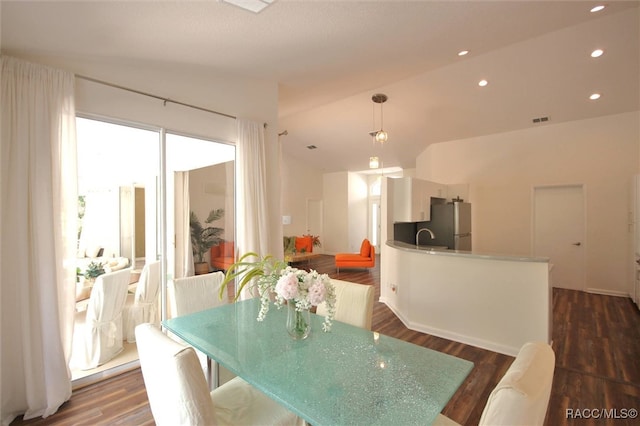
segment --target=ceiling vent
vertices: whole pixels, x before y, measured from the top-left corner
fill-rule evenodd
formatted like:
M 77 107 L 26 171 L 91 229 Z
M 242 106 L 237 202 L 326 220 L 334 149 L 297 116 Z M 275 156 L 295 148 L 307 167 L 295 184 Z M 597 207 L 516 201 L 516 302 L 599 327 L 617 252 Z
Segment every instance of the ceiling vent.
M 543 117 L 533 118 L 532 121 L 534 123 L 538 123 L 545 122 L 549 121 L 549 117 L 547 116 Z

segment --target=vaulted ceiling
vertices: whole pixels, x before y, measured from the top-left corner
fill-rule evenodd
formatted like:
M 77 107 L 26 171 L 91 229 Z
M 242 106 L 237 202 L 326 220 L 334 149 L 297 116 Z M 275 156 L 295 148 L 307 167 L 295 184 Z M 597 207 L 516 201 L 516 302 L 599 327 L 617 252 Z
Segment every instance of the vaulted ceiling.
M 292 1 L 278 0 L 257 14 L 223 2 L 205 1 L 157 2 L 76 1 L 64 2 L 1 1 L 2 49 L 6 53 L 42 54 L 126 64 L 133 61 L 212 69 L 219 72 L 279 82 L 279 131 L 288 131 L 281 139 L 285 153 L 327 171 L 367 169 L 369 155 L 379 155 L 385 166 L 415 167 L 415 158 L 428 144 L 640 110 L 639 11 L 637 1 L 608 1 L 604 10 L 592 13 L 593 1 Z M 389 142 L 383 147 L 373 145 L 369 132 L 380 127 L 380 106 L 370 101 L 374 93 L 385 93 L 389 99 L 383 106 L 385 130 L 389 132 Z M 591 52 L 599 47 L 605 54 L 592 59 Z M 588 99 L 596 91 L 602 95 L 596 102 Z M 549 121 L 532 123 L 538 117 L 548 117 Z M 477 86 L 480 79 L 489 81 L 486 87 Z M 470 52 L 464 56 L 457 56 L 462 49 Z

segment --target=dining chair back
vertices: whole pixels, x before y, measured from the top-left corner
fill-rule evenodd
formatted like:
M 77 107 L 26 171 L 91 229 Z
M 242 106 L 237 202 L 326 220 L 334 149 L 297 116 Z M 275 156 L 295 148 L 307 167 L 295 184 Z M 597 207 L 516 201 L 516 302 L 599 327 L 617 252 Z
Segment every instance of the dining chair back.
M 304 425 L 301 419 L 238 377 L 210 392 L 201 371 L 194 349 L 177 342 L 168 337 L 152 324 L 140 324 L 135 330 L 141 369 L 152 414 L 157 426 L 194 425 L 268 425 Z
M 221 300 L 219 297 L 219 290 L 224 278 L 224 273 L 220 271 L 212 273 L 174 279 L 169 284 L 169 295 L 170 301 L 171 317 L 176 317 L 208 309 L 228 303 L 228 296 L 226 292 Z
M 176 317 L 185 315 L 216 307 L 228 303 L 228 294 L 225 292 L 221 300 L 219 296 L 219 290 L 224 278 L 224 273 L 220 271 L 211 273 L 176 279 L 172 280 L 169 284 L 169 305 L 171 313 L 171 317 Z M 218 383 L 224 383 L 236 376 L 225 368 L 216 367 L 215 362 L 209 362 L 207 355 L 199 351 L 195 350 L 204 375 L 208 376 L 214 374 L 213 369 L 217 370 L 219 374 L 217 378 Z M 172 337 L 181 342 L 183 341 L 177 337 L 172 335 Z M 211 387 L 215 386 L 215 383 L 210 383 Z
M 523 345 L 515 359 L 505 374 L 490 394 L 480 419 L 479 425 L 493 426 L 508 425 L 543 425 L 545 418 L 551 392 L 555 363 L 555 356 L 551 347 L 543 342 L 530 342 Z M 440 414 L 433 424 L 440 426 L 458 424 L 445 416 Z
M 123 313 L 123 319 L 125 338 L 130 343 L 135 342 L 135 327 L 143 322 L 155 324 L 159 323 L 158 310 L 158 303 L 160 291 L 161 265 L 161 261 L 156 261 L 145 264 L 142 270 L 135 290 L 135 294 L 128 294 Z
M 540 425 L 544 423 L 552 386 L 555 363 L 555 355 L 551 347 L 543 342 L 531 342 L 524 345 L 519 352 L 515 360 L 489 396 L 480 420 L 479 425 L 510 425 L 519 424 Z
M 336 310 L 334 318 L 335 320 L 343 322 L 359 327 L 371 330 L 374 298 L 374 286 L 368 285 L 358 284 L 340 280 L 330 279 L 334 286 L 336 294 Z M 316 313 L 323 316 L 327 315 L 326 303 L 322 303 L 317 308 Z
M 83 369 L 94 368 L 110 360 L 123 350 L 123 332 L 122 315 L 130 278 L 130 268 L 104 274 L 97 277 L 87 304 L 87 309 L 76 314 L 74 329 L 74 345 L 72 357 L 72 364 L 78 368 Z

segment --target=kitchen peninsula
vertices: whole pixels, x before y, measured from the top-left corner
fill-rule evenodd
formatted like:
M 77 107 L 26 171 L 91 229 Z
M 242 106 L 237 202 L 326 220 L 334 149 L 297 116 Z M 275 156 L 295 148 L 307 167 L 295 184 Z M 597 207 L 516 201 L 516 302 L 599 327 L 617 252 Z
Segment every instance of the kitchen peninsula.
M 385 303 L 402 321 L 410 329 L 514 356 L 526 341 L 551 341 L 551 288 L 549 280 L 549 263 L 547 258 L 484 254 L 475 252 L 437 249 L 414 245 L 390 239 L 382 248 L 381 283 L 381 302 Z

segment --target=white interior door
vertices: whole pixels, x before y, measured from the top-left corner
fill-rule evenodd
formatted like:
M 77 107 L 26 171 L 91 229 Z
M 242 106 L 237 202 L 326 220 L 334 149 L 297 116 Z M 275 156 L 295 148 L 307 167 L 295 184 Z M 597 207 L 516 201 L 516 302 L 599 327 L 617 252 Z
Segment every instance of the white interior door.
M 319 236 L 322 245 L 323 239 L 323 201 L 316 199 L 307 199 L 307 233 L 315 236 Z M 313 250 L 314 252 L 323 253 L 322 246 L 318 247 L 314 247 Z
M 552 286 L 557 287 L 578 290 L 583 290 L 585 286 L 585 224 L 584 193 L 582 185 L 568 186 L 538 187 L 534 189 L 534 227 L 533 250 L 535 256 L 549 257 L 552 265 Z

